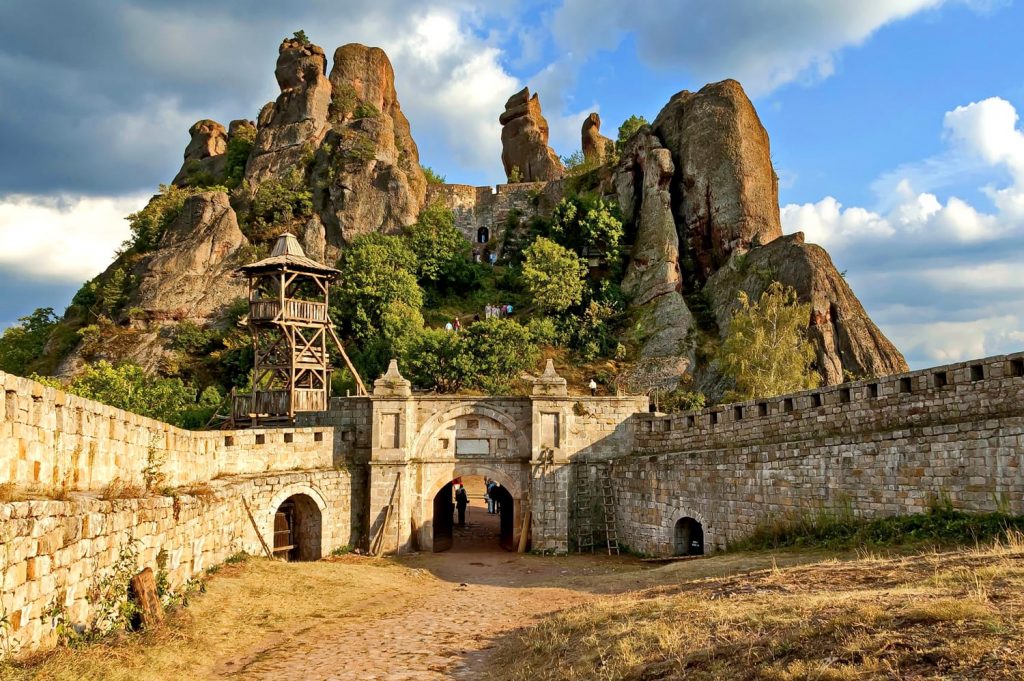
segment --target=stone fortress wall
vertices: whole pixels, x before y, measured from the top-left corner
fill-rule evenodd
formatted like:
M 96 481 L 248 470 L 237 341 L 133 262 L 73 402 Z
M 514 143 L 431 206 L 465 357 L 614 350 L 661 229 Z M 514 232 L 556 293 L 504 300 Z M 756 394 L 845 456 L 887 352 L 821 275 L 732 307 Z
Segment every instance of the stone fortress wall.
M 27 499 L 0 503 L 0 616 L 9 622 L 0 633 L 14 651 L 54 645 L 53 609 L 63 609 L 70 623 L 80 625 L 91 620 L 97 607 L 86 597 L 90 588 L 113 569 L 122 550 L 136 551 L 136 566 L 158 569 L 158 554 L 174 590 L 236 552 L 263 553 L 260 537 L 273 546 L 274 516 L 283 501 L 298 495 L 308 500 L 312 522 L 319 536 L 310 549 L 319 555 L 359 540 L 361 509 L 352 507 L 352 500 L 363 498 L 364 475 L 351 461 L 355 452 L 334 442 L 348 436 L 329 427 L 261 428 L 248 430 L 192 432 L 69 394 L 17 376 L 0 374 L 5 397 L 0 403 L 0 482 L 7 497 Z M 153 487 L 148 496 L 137 497 L 146 486 Z
M 52 606 L 63 606 L 71 623 L 87 622 L 95 606 L 86 598 L 90 586 L 112 570 L 123 547 L 135 547 L 137 567 L 154 567 L 160 554 L 174 589 L 236 552 L 262 553 L 261 539 L 273 546 L 275 514 L 286 500 L 304 500 L 306 557 L 317 557 L 343 545 L 365 545 L 379 530 L 384 551 L 434 549 L 434 499 L 447 482 L 459 475 L 488 475 L 503 484 L 514 499 L 515 542 L 528 512 L 533 548 L 560 552 L 573 548 L 576 482 L 598 467 L 608 471 L 616 497 L 618 534 L 625 546 L 651 554 L 674 553 L 676 521 L 690 517 L 701 524 L 707 549 L 722 548 L 768 518 L 803 509 L 845 505 L 862 517 L 921 511 L 932 495 L 946 494 L 962 509 L 1024 511 L 1024 352 L 672 416 L 649 414 L 647 397 L 572 397 L 550 365 L 525 398 L 416 395 L 395 366 L 377 382 L 372 397 L 333 398 L 329 412 L 303 415 L 294 427 L 204 432 L 185 431 L 11 376 L 0 375 L 6 393 L 0 407 L 0 483 L 52 497 L 0 503 L 0 616 L 7 616 L 5 635 L 15 651 L 53 644 Z M 160 487 L 144 498 L 104 498 L 103 490 L 114 480 Z
M 702 523 L 706 547 L 719 549 L 751 532 L 759 523 L 793 512 L 848 506 L 859 517 L 887 516 L 924 511 L 931 498 L 946 494 L 957 507 L 981 512 L 1007 506 L 1013 513 L 1024 513 L 1024 352 L 855 382 L 769 399 L 713 407 L 697 413 L 640 417 L 634 456 L 616 460 L 613 471 L 618 503 L 618 521 L 623 541 L 633 549 L 653 554 L 672 554 L 675 523 L 685 516 Z

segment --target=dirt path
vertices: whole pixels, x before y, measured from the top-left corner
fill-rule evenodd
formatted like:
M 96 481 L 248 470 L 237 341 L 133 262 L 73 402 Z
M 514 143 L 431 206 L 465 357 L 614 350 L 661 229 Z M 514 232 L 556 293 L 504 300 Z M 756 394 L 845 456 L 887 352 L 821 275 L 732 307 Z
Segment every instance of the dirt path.
M 594 575 L 638 570 L 636 560 L 591 556 L 552 558 L 520 555 L 485 546 L 491 533 L 497 545 L 497 516 L 486 517 L 486 511 L 471 508 L 469 528 L 457 533 L 454 550 L 439 554 L 421 554 L 401 559 L 405 566 L 427 571 L 433 575 L 416 595 L 390 604 L 367 606 L 365 616 L 359 613 L 330 620 L 261 648 L 258 653 L 219 671 L 233 678 L 258 679 L 325 679 L 394 680 L 481 679 L 486 666 L 488 650 L 498 636 L 527 624 L 541 615 L 596 598 L 593 594 L 573 587 Z M 463 548 L 470 542 L 475 548 Z
M 348 617 L 316 626 L 261 649 L 257 656 L 219 671 L 236 678 L 257 679 L 331 679 L 390 680 L 479 679 L 486 664 L 486 653 L 493 640 L 504 633 L 524 625 L 543 614 L 590 600 L 596 596 L 583 591 L 545 586 L 546 582 L 583 570 L 592 574 L 602 568 L 594 568 L 591 559 L 539 562 L 533 557 L 487 551 L 453 553 L 411 557 L 403 563 L 429 570 L 439 578 L 425 586 L 421 595 L 388 605 L 369 616 Z M 621 569 L 621 563 L 604 561 L 607 570 Z

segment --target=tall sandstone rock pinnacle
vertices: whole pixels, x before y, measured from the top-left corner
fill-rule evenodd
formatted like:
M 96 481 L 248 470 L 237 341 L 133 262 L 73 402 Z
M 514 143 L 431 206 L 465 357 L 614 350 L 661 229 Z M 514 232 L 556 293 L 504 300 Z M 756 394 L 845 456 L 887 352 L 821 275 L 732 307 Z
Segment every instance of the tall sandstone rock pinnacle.
M 549 134 L 548 123 L 542 114 L 538 94 L 530 96 L 529 89 L 525 88 L 511 96 L 506 103 L 504 112 L 500 115 L 502 150 L 502 160 L 506 176 L 510 180 L 517 179 L 522 182 L 552 181 L 559 178 L 565 173 L 562 165 L 554 151 L 548 146 Z
M 706 86 L 696 93 L 682 91 L 671 98 L 650 127 L 641 128 L 627 143 L 614 171 L 614 185 L 625 220 L 635 226 L 637 234 L 623 286 L 634 307 L 655 312 L 647 317 L 638 371 L 651 383 L 669 385 L 685 377 L 667 359 L 673 355 L 692 360 L 692 343 L 686 342 L 691 329 L 725 335 L 743 290 L 755 301 L 774 278 L 796 290 L 802 301 L 812 304 L 808 333 L 817 350 L 816 366 L 827 384 L 836 384 L 851 376 L 883 375 L 908 369 L 903 356 L 872 322 L 823 249 L 804 243 L 802 235 L 782 236 L 779 213 L 777 176 L 772 168 L 768 135 L 739 83 L 729 80 Z M 699 387 L 714 396 L 722 390 L 721 379 L 712 365 L 693 367 Z M 714 328 L 696 329 L 694 315 L 674 296 L 692 298 L 708 309 Z M 659 370 L 643 372 L 643 363 L 662 357 Z M 674 350 L 666 340 L 679 341 Z
M 300 164 L 309 147 L 318 145 L 326 132 L 328 111 L 331 101 L 331 86 L 326 77 L 326 56 L 319 46 L 293 39 L 286 39 L 280 45 L 275 74 L 281 92 L 276 101 L 268 104 L 261 110 L 257 121 L 258 131 L 246 168 L 245 177 L 253 189 L 268 179 L 279 178 Z
M 591 166 L 601 165 L 613 157 L 615 152 L 615 145 L 614 141 L 600 133 L 601 121 L 598 113 L 592 112 L 584 120 L 581 130 L 581 149 L 586 163 Z
M 423 206 L 426 192 L 426 180 L 419 161 L 418 148 L 411 134 L 409 122 L 402 110 L 396 93 L 393 67 L 383 49 L 356 44 L 348 44 L 336 49 L 330 79 L 333 95 L 329 117 L 330 129 L 312 161 L 311 178 L 317 210 L 326 227 L 328 245 L 336 249 L 356 236 L 373 231 L 392 233 L 415 222 Z

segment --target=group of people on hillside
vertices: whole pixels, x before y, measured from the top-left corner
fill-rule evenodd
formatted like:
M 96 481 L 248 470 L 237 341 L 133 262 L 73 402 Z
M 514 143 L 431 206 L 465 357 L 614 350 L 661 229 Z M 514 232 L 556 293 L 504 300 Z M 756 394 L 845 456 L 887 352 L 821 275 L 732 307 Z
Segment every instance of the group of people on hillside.
M 460 320 L 457 316 L 451 321 L 450 321 L 445 324 L 445 330 L 449 332 L 458 332 L 462 330 L 462 325 Z
M 489 304 L 485 306 L 485 318 L 487 319 L 511 316 L 513 311 L 513 306 L 509 304 L 503 305 L 491 305 Z

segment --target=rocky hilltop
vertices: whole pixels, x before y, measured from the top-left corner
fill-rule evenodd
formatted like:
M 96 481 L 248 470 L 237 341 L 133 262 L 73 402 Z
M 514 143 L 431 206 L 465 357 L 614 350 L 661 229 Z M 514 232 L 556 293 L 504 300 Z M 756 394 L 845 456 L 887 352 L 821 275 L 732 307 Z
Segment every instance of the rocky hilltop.
M 501 233 L 549 215 L 561 198 L 582 189 L 617 203 L 630 237 L 621 287 L 628 299 L 635 356 L 621 368 L 620 385 L 635 391 L 692 381 L 714 397 L 722 391 L 715 367 L 701 353 L 702 339 L 715 338 L 727 328 L 741 290 L 756 298 L 774 279 L 793 287 L 814 309 L 807 325 L 818 352 L 817 368 L 827 383 L 906 370 L 904 358 L 874 325 L 823 249 L 804 242 L 802 235 L 781 235 L 777 178 L 772 166 L 768 135 L 739 83 L 729 80 L 674 95 L 655 119 L 618 145 L 600 133 L 600 117 L 593 113 L 583 121 L 580 141 L 587 172 L 573 176 L 550 147 L 539 96 L 525 88 L 510 97 L 503 112 L 494 112 L 501 127 L 502 161 L 510 183 L 496 189 L 427 183 L 410 127 L 398 100 L 391 62 L 381 49 L 352 43 L 336 49 L 329 74 L 325 50 L 299 38 L 281 42 L 275 72 L 281 95 L 260 110 L 254 122 L 242 118 L 224 125 L 204 118 L 192 126 L 181 169 L 172 181 L 185 202 L 155 244 L 136 243 L 91 284 L 90 294 L 68 309 L 61 342 L 51 341 L 50 353 L 60 359 L 59 372 L 72 373 L 83 359 L 129 360 L 162 371 L 175 356 L 170 348 L 175 328 L 187 321 L 203 329 L 229 323 L 228 306 L 245 293 L 232 271 L 262 254 L 270 240 L 287 230 L 297 236 L 308 255 L 330 265 L 356 236 L 373 232 L 393 234 L 414 223 L 429 200 L 450 208 L 463 235 L 504 257 L 515 241 Z M 79 343 L 72 332 L 99 314 L 101 342 L 94 331 Z M 122 298 L 98 313 L 109 288 Z M 166 190 L 150 207 L 169 200 Z

